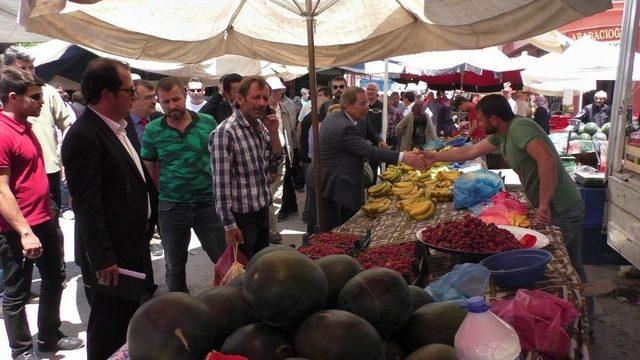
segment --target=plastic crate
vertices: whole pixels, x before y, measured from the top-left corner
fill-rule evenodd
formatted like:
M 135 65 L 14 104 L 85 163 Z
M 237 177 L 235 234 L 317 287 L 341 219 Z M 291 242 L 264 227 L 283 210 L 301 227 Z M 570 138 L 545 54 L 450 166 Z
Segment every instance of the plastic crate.
M 616 251 L 607 244 L 607 232 L 603 233 L 603 228 L 599 225 L 595 226 L 583 226 L 582 231 L 582 260 L 584 264 L 591 264 L 595 265 L 600 264 L 627 264 L 627 261 Z
M 606 196 L 606 188 L 602 187 L 585 187 L 578 185 L 577 186 L 585 205 L 585 211 L 583 223 L 586 226 L 601 226 L 603 221 Z

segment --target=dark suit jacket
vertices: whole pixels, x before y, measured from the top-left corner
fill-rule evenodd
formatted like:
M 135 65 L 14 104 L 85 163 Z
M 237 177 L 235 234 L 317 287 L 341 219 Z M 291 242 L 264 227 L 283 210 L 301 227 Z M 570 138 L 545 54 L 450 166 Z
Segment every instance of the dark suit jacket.
M 125 118 L 126 123 L 127 121 L 126 133 L 127 137 L 138 154 L 140 154 L 141 148 L 141 143 L 136 131 L 135 126 L 132 119 L 131 118 L 128 114 Z
M 215 121 L 219 124 L 233 114 L 233 110 L 229 102 L 225 100 L 223 96 L 217 93 L 210 98 L 200 110 L 199 112 L 208 114 L 214 117 Z
M 347 208 L 354 210 L 359 208 L 363 202 L 363 165 L 364 159 L 368 159 L 392 164 L 396 164 L 399 156 L 398 152 L 382 149 L 371 145 L 364 140 L 360 132 L 342 110 L 328 115 L 323 122 L 320 131 L 320 151 L 319 156 L 322 166 L 322 176 L 323 196 L 330 199 Z M 312 164 L 309 169 L 314 169 Z
M 157 191 L 144 165 L 142 166 L 146 181 L 142 177 L 127 151 L 113 132 L 94 111 L 87 109 L 68 131 L 62 146 L 62 159 L 64 164 L 69 190 L 74 200 L 75 223 L 76 261 L 80 263 L 84 274 L 89 267 L 92 274 L 113 264 L 136 271 L 149 272 L 150 256 L 148 247 L 157 217 Z M 151 206 L 151 218 L 147 218 L 147 195 Z

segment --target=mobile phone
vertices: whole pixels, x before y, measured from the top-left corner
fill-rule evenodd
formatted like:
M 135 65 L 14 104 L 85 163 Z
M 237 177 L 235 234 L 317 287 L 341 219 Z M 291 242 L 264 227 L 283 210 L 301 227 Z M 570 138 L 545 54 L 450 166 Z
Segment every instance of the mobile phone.
M 266 107 L 266 115 L 268 115 L 275 114 L 275 110 L 273 109 L 268 105 Z

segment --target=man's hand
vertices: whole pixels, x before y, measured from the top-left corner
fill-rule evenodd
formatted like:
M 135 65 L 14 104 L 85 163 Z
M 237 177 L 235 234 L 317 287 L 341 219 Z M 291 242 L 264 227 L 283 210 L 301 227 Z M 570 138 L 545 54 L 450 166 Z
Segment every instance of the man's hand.
M 536 212 L 535 224 L 536 223 L 540 225 L 547 225 L 551 224 L 551 213 L 548 205 L 544 205 L 540 204 Z
M 241 230 L 238 228 L 237 228 L 225 231 L 225 239 L 228 244 L 234 246 L 237 244 L 242 244 L 243 242 L 243 236 Z
M 435 153 L 427 151 L 422 151 L 420 155 L 421 158 L 426 168 L 427 167 L 431 165 L 436 162 L 436 157 Z
M 263 120 L 264 125 L 267 127 L 268 131 L 272 134 L 278 133 L 279 129 L 279 122 L 276 115 L 274 114 L 268 114 Z
M 378 147 L 384 149 L 388 149 L 390 148 L 388 144 L 384 141 L 381 141 L 378 145 Z
M 402 162 L 407 164 L 416 169 L 420 170 L 425 169 L 428 165 L 424 162 L 422 153 L 418 151 L 415 152 L 411 151 L 406 151 L 404 152 L 403 153 Z
M 96 276 L 99 284 L 109 286 L 118 286 L 118 279 L 119 275 L 117 263 L 101 270 L 96 271 Z
M 21 236 L 21 244 L 23 248 L 23 255 L 29 259 L 33 259 L 37 258 L 42 255 L 42 247 L 41 243 L 38 238 L 33 232 L 29 231 Z

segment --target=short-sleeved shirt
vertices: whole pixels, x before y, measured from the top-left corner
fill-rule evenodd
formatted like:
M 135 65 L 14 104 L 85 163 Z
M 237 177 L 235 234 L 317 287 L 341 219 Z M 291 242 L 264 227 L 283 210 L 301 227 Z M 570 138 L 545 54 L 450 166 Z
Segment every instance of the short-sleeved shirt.
M 217 127 L 217 123 L 212 116 L 201 113 L 190 112 L 192 120 L 183 133 L 167 124 L 166 116 L 152 121 L 146 127 L 142 138 L 141 159 L 148 161 L 157 161 L 159 166 L 159 199 L 165 201 L 195 203 L 193 202 L 213 201 L 212 178 L 211 173 L 210 152 L 208 148 L 209 135 Z
M 486 137 L 486 133 L 484 129 L 485 128 L 478 124 L 479 121 L 475 110 L 472 106 L 469 110 L 467 120 L 470 122 L 470 126 L 474 124 L 478 125 L 474 132 L 470 134 L 470 138 L 474 140 L 481 140 L 485 138 Z
M 29 225 L 34 226 L 50 220 L 49 188 L 47 174 L 45 168 L 42 149 L 29 123 L 20 123 L 0 113 L 0 169 L 10 169 L 9 184 L 10 189 L 17 201 L 19 209 Z M 13 227 L 0 215 L 0 232 L 14 231 Z
M 554 156 L 558 174 L 557 185 L 550 206 L 553 215 L 574 207 L 582 202 L 580 195 L 575 184 L 566 171 L 553 144 L 542 128 L 532 120 L 527 118 L 517 116 L 512 120 L 506 137 L 495 134 L 490 135 L 486 138 L 490 143 L 497 147 L 509 165 L 518 175 L 528 198 L 536 208 L 539 204 L 540 181 L 537 164 L 534 158 L 527 153 L 526 147 L 530 141 L 539 138 L 543 139 Z

